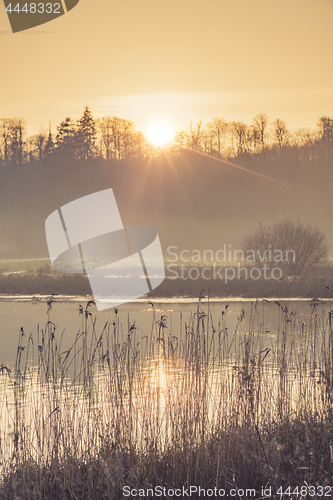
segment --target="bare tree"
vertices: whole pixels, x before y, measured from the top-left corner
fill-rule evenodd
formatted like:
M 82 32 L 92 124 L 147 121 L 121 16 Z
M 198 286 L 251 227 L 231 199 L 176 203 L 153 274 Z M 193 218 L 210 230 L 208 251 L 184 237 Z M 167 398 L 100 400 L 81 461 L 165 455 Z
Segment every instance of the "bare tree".
M 29 139 L 30 147 L 30 156 L 33 158 L 37 158 L 38 160 L 42 160 L 44 153 L 45 147 L 47 143 L 47 131 L 43 128 L 41 128 L 38 134 L 37 134 L 33 136 Z
M 281 150 L 281 148 L 286 146 L 288 142 L 288 137 L 289 133 L 285 121 L 282 120 L 278 118 L 273 122 L 273 126 L 274 136 L 280 148 Z
M 192 149 L 200 151 L 204 150 L 203 149 L 203 145 L 205 132 L 204 129 L 203 122 L 201 119 L 194 127 L 192 123 L 193 122 L 190 122 L 188 135 L 188 146 Z
M 235 143 L 236 154 L 241 154 L 245 152 L 246 150 L 247 141 L 248 137 L 248 127 L 245 123 L 241 121 L 236 121 L 238 122 L 231 122 L 230 124 L 230 128 L 232 135 L 233 139 Z
M 261 147 L 263 151 L 264 150 L 266 142 L 267 128 L 269 121 L 269 120 L 268 116 L 264 113 L 259 113 L 254 117 L 253 122 L 253 127 L 258 131 L 261 143 Z
M 188 143 L 188 139 L 186 131 L 180 130 L 175 133 L 175 143 L 179 145 L 179 146 L 183 148 L 187 147 Z
M 102 153 L 104 157 L 108 160 L 112 158 L 112 146 L 113 142 L 112 125 L 112 117 L 104 117 L 97 120 L 97 124 L 100 135 L 100 140 Z
M 17 163 L 22 163 L 24 158 L 25 150 L 26 128 L 27 124 L 25 119 L 18 117 L 14 118 L 5 118 L 1 120 L 1 132 L 3 155 L 4 161 L 7 162 L 9 161 Z
M 97 124 L 99 132 L 101 149 L 103 155 L 106 159 L 129 160 L 142 154 L 144 139 L 143 134 L 137 131 L 132 121 L 113 116 L 115 117 L 104 117 L 98 120 Z
M 257 263 L 267 262 L 271 262 L 274 267 L 278 267 L 285 271 L 287 275 L 295 278 L 307 272 L 312 266 L 323 263 L 327 260 L 328 253 L 325 235 L 315 227 L 290 220 L 283 220 L 270 226 L 261 225 L 251 234 L 244 238 L 242 246 L 244 252 L 253 256 L 253 261 Z
M 224 138 L 228 128 L 228 124 L 227 120 L 219 118 L 220 117 L 215 117 L 212 121 L 207 124 L 207 134 L 209 138 L 210 146 L 210 153 L 215 154 L 219 157 L 221 157 L 221 151 L 223 138 Z
M 319 129 L 320 137 L 323 142 L 327 144 L 332 144 L 333 142 L 333 118 L 328 118 L 330 117 L 322 116 L 318 121 L 317 125 Z
M 11 118 L 3 118 L 1 121 L 1 149 L 2 155 L 1 155 L 4 162 L 8 162 L 10 158 L 10 146 L 11 142 L 10 129 Z
M 24 149 L 26 134 L 26 129 L 27 123 L 25 119 L 18 117 L 13 119 L 12 120 L 12 139 L 11 143 L 12 151 L 12 156 L 14 160 L 18 163 L 22 163 L 24 155 Z
M 253 152 L 254 153 L 258 153 L 261 149 L 261 140 L 259 132 L 257 128 L 252 125 L 248 128 L 247 134 L 248 150 Z
M 297 130 L 291 134 L 290 139 L 291 144 L 295 147 L 301 148 L 305 146 L 308 146 L 313 145 L 316 139 L 315 134 L 309 129 L 304 127 Z

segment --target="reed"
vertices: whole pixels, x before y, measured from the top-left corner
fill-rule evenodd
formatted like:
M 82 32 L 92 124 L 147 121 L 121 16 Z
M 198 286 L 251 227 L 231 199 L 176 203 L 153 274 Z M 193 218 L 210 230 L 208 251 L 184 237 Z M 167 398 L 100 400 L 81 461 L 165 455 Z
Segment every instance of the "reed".
M 320 303 L 312 305 L 308 323 L 304 323 L 297 312 L 280 303 L 254 302 L 248 315 L 241 309 L 234 331 L 228 328 L 228 305 L 224 306 L 218 324 L 214 324 L 209 302 L 200 297 L 194 312 L 176 335 L 168 334 L 168 316 L 158 316 L 153 304 L 151 331 L 139 332 L 136 323 L 121 324 L 116 308 L 112 320 L 98 331 L 93 301 L 79 307 L 82 323 L 73 346 L 63 349 L 64 332 L 58 332 L 52 320 L 52 299 L 48 300 L 46 325 L 33 336 L 20 330 L 15 368 L 11 371 L 2 364 L 2 410 L 0 420 L 2 481 L 0 487 L 0 498 L 24 499 L 121 499 L 124 487 L 147 489 L 156 487 L 179 488 L 195 485 L 215 489 L 255 489 L 257 498 L 262 497 L 262 487 L 270 487 L 276 492 L 280 486 L 330 485 L 332 481 L 332 458 L 333 336 L 332 313 Z M 266 318 L 267 307 L 274 307 L 278 318 L 276 331 L 272 332 Z M 292 498 L 287 494 L 277 498 Z

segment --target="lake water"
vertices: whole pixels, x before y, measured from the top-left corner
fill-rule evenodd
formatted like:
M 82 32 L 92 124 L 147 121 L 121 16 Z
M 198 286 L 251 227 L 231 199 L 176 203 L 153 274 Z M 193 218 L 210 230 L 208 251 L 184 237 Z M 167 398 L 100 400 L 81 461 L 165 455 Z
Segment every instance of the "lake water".
M 213 341 L 218 342 L 218 333 L 223 332 L 224 338 L 228 337 L 227 349 L 229 357 L 236 356 L 235 346 L 240 345 L 239 337 L 248 332 L 254 333 L 253 341 L 260 347 L 270 348 L 274 352 L 282 332 L 287 334 L 290 349 L 300 347 L 305 334 L 312 329 L 319 331 L 328 320 L 329 311 L 333 308 L 333 302 L 329 299 L 316 302 L 305 299 L 285 300 L 287 299 L 253 300 L 236 298 L 225 300 L 213 299 L 209 301 L 205 299 L 201 301 L 186 299 L 158 299 L 152 304 L 143 299 L 119 306 L 116 313 L 114 309 L 97 312 L 94 306 L 88 307 L 91 313 L 85 325 L 83 314 L 79 315 L 79 306 L 86 307 L 87 299 L 82 297 L 56 297 L 49 312 L 45 297 L 1 297 L 0 302 L 0 362 L 13 369 L 16 359 L 18 342 L 23 328 L 26 340 L 30 335 L 38 340 L 45 328 L 48 321 L 52 321 L 55 327 L 55 336 L 59 343 L 61 338 L 63 351 L 68 349 L 82 331 L 91 329 L 92 318 L 96 321 L 95 327 L 96 333 L 101 332 L 106 323 L 117 322 L 121 336 L 120 342 L 124 340 L 131 326 L 135 325 L 135 333 L 138 341 L 158 335 L 158 323 L 164 315 L 163 335 L 167 338 L 177 337 L 179 343 L 186 333 L 186 329 L 193 328 L 196 321 L 199 307 L 199 314 L 209 315 L 209 321 L 206 321 L 207 335 L 211 333 L 209 329 L 217 331 Z M 316 341 L 320 342 L 321 334 Z
M 144 451 L 150 442 L 162 449 L 187 438 L 183 431 L 190 432 L 193 442 L 199 442 L 203 432 L 252 421 L 258 426 L 292 414 L 301 417 L 303 411 L 324 412 L 331 397 L 330 388 L 333 375 L 333 303 L 329 300 L 318 301 L 274 299 L 268 300 L 156 300 L 152 304 L 143 299 L 98 313 L 93 305 L 87 306 L 87 298 L 58 297 L 49 307 L 44 297 L 2 297 L 0 304 L 0 453 L 5 464 L 30 455 L 34 461 L 50 460 L 56 451 L 60 457 L 75 451 L 75 457 L 98 452 L 107 440 L 108 446 L 137 446 Z

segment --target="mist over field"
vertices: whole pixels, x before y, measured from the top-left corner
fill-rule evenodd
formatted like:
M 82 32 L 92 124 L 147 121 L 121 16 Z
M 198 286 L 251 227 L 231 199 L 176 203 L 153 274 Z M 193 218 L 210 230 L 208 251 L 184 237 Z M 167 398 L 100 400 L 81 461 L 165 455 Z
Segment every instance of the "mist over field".
M 314 225 L 326 234 L 330 253 L 333 248 L 333 233 L 332 229 L 333 201 L 331 194 L 333 175 L 330 157 L 323 146 L 308 152 L 309 157 L 303 158 L 299 151 L 267 151 L 255 157 L 243 155 L 230 161 L 249 170 L 242 170 L 194 151 L 162 152 L 158 157 L 137 159 L 130 162 L 119 162 L 97 158 L 85 160 L 74 160 L 56 159 L 51 162 L 33 162 L 22 165 L 1 166 L 0 171 L 0 223 L 1 227 L 0 258 L 33 258 L 48 257 L 45 235 L 45 220 L 49 214 L 61 206 L 82 196 L 108 188 L 113 188 L 124 225 L 144 225 L 154 227 L 159 233 L 164 254 L 170 245 L 176 246 L 180 249 L 222 249 L 224 244 L 238 248 L 244 236 L 256 228 L 260 222 L 266 224 L 286 218 Z M 256 176 L 255 172 L 267 177 Z

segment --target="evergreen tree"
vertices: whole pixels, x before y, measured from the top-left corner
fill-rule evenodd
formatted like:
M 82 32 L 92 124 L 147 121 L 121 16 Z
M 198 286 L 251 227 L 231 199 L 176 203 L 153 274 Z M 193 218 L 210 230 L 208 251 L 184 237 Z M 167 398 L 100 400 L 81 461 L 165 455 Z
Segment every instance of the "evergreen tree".
M 96 155 L 96 123 L 88 106 L 85 106 L 82 117 L 77 124 L 78 135 L 79 149 L 79 158 L 83 159 L 87 159 L 91 157 Z
M 63 155 L 69 158 L 78 158 L 78 136 L 74 122 L 70 117 L 67 117 L 57 128 L 56 145 L 57 151 Z
M 49 122 L 49 132 L 47 140 L 45 145 L 44 152 L 44 156 L 47 157 L 51 156 L 53 154 L 55 145 L 54 144 L 54 143 L 51 130 L 51 122 Z

